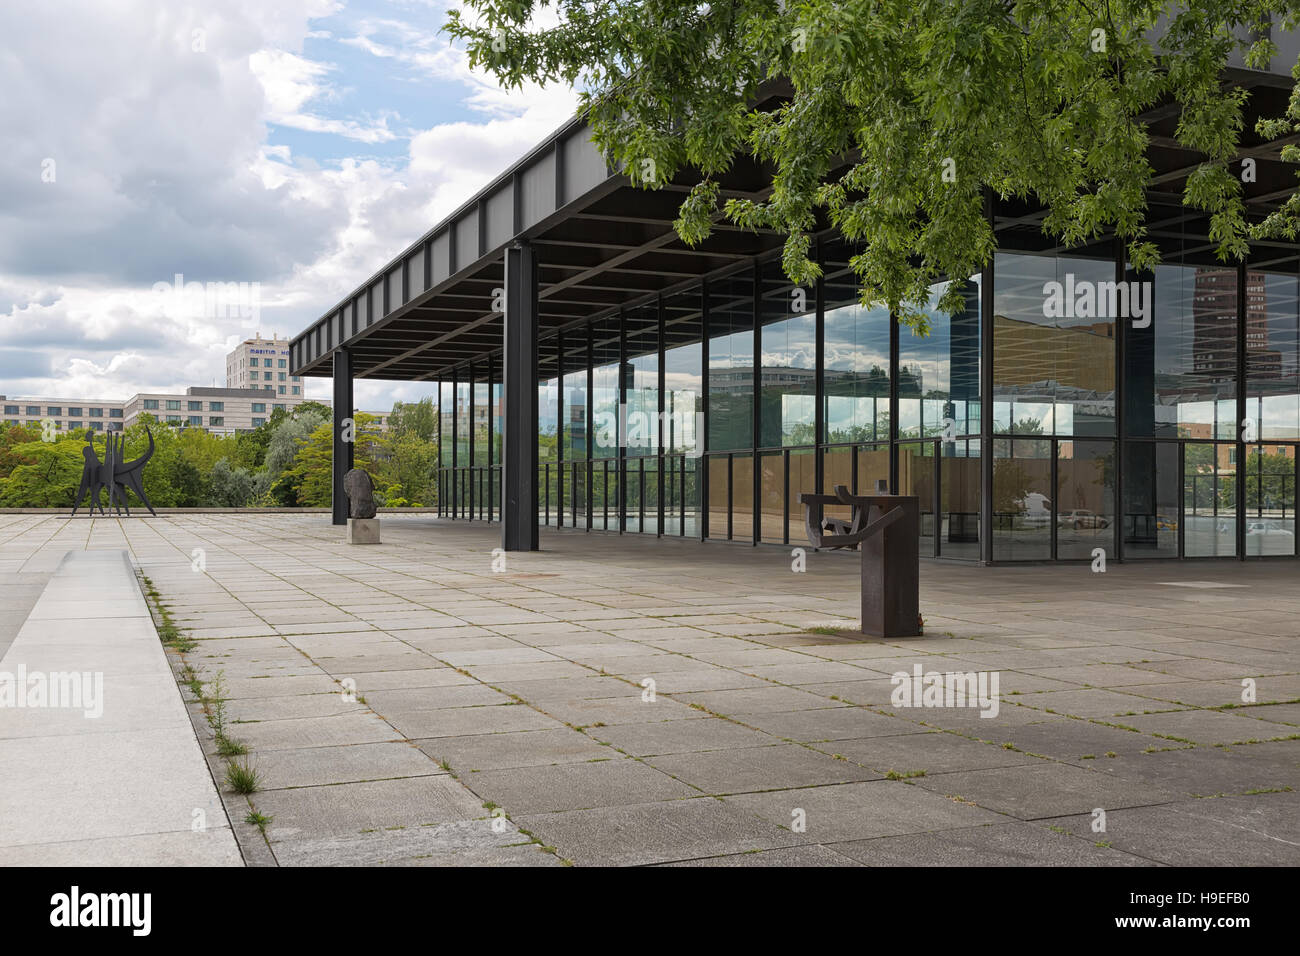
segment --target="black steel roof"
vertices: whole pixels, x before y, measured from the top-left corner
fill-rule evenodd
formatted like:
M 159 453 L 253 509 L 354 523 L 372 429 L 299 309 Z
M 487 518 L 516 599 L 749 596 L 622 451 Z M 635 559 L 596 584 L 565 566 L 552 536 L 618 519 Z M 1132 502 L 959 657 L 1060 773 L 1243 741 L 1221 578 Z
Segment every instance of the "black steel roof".
M 633 187 L 624 174 L 610 170 L 589 138 L 588 126 L 576 119 L 554 133 L 290 342 L 292 374 L 323 377 L 332 373 L 332 350 L 341 344 L 350 348 L 355 378 L 434 381 L 467 362 L 501 351 L 502 339 L 500 301 L 493 298 L 504 282 L 504 248 L 524 238 L 538 249 L 541 332 L 608 313 L 720 269 L 780 248 L 781 235 L 718 223 L 712 236 L 694 249 L 685 245 L 672 229 L 679 205 L 693 180 L 685 177 L 654 192 Z M 1288 73 L 1233 68 L 1225 80 L 1251 90 L 1250 118 L 1242 135 L 1241 156 L 1256 158 L 1256 181 L 1245 186 L 1249 211 L 1260 215 L 1294 191 L 1296 167 L 1277 158 L 1283 145 L 1300 141 L 1297 135 L 1263 144 L 1253 132 L 1254 115 L 1281 115 L 1293 82 Z M 1208 222 L 1182 207 L 1181 186 L 1202 158 L 1176 142 L 1177 106 L 1152 108 L 1145 116 L 1150 128 L 1149 160 L 1154 170 L 1150 228 L 1157 239 L 1163 227 L 1208 234 Z M 999 203 L 996 227 L 1001 245 L 1041 248 L 1043 210 Z M 772 172 L 740 156 L 721 180 L 723 197 L 763 197 Z M 1256 254 L 1294 257 L 1296 246 L 1288 243 L 1262 243 Z M 1297 37 L 1288 35 L 1276 63 L 1294 62 Z

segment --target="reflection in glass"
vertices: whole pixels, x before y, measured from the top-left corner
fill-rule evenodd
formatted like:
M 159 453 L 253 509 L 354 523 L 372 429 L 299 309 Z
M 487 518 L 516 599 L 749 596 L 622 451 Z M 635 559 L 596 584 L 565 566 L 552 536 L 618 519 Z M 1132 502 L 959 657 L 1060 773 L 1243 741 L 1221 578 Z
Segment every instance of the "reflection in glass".
M 1154 318 L 1149 328 L 1133 329 L 1126 339 L 1126 432 L 1133 437 L 1176 437 L 1198 439 L 1236 439 L 1236 322 L 1237 270 L 1215 265 L 1179 265 L 1172 259 L 1157 268 L 1153 276 L 1142 277 L 1154 284 Z
M 1246 307 L 1247 418 L 1255 423 L 1255 438 L 1274 441 L 1300 438 L 1300 290 L 1295 272 L 1297 260 L 1290 260 L 1287 274 L 1251 270 L 1247 272 Z
M 993 538 L 994 558 L 1000 560 L 1045 560 L 1050 558 L 1052 510 L 1051 463 L 1051 440 L 1017 440 L 999 439 L 994 442 L 993 509 Z
M 978 276 L 962 285 L 966 306 L 951 317 L 939 311 L 936 305 L 950 284 L 946 282 L 934 284 L 926 311 L 930 325 L 928 334 L 921 337 L 908 328 L 899 329 L 899 413 L 898 434 L 899 438 L 978 435 L 980 415 L 979 388 L 980 362 L 980 280 Z
M 981 481 L 980 443 L 977 439 L 941 443 L 940 478 L 942 521 L 939 547 L 941 556 L 973 560 L 980 557 L 980 493 Z
M 1248 447 L 1245 472 L 1246 554 L 1254 556 L 1296 554 L 1296 445 L 1257 445 Z
M 761 308 L 763 325 L 761 332 L 762 361 L 761 369 L 760 446 L 767 447 L 809 445 L 815 442 L 816 364 L 816 292 L 795 286 L 785 277 L 780 260 L 762 266 Z
M 994 367 L 994 432 L 1005 434 L 1114 435 L 1115 426 L 1115 323 L 1118 313 L 1126 313 L 1138 304 L 1116 282 L 1114 257 L 1097 259 L 1004 253 L 997 256 L 995 274 Z
M 1188 443 L 1183 446 L 1183 493 L 1184 553 L 1186 557 L 1205 556 L 1227 557 L 1236 555 L 1237 513 L 1236 446 L 1232 444 Z
M 1055 499 L 1057 534 L 1057 558 L 1062 559 L 1090 559 L 1097 548 L 1101 548 L 1109 555 L 1113 555 L 1114 530 L 1114 443 L 1093 441 L 1061 441 L 1058 446 L 1057 467 L 1057 493 Z
M 824 335 L 824 394 L 825 440 L 830 443 L 887 440 L 890 436 L 889 408 L 890 382 L 890 314 L 884 307 L 867 309 L 859 303 L 858 281 L 849 264 L 850 250 L 840 242 L 829 246 L 824 264 L 823 293 L 825 306 Z
M 712 281 L 708 284 L 709 300 L 709 424 L 708 447 L 711 452 L 753 447 L 754 349 L 754 290 L 752 269 L 738 275 Z

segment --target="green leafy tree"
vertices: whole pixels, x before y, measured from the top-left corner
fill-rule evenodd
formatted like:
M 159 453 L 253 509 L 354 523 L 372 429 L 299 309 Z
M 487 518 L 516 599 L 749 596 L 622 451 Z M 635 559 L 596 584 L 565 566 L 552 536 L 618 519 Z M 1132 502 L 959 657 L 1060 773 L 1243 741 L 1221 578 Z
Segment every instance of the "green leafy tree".
M 317 429 L 332 422 L 329 409 L 318 403 L 302 403 L 291 413 L 278 412 L 268 423 L 271 427 L 264 459 L 264 470 L 258 477 L 258 490 L 260 495 L 269 495 L 270 500 L 282 506 L 295 506 L 297 499 L 295 479 L 291 478 L 275 490 L 288 469 L 292 466 L 301 447 Z
M 1225 72 L 1235 54 L 1260 67 L 1278 53 L 1267 28 L 1274 18 L 1293 29 L 1297 7 L 1291 0 L 1112 0 L 1100 3 L 1036 0 L 737 0 L 721 5 L 648 0 L 614 3 L 562 0 L 467 0 L 450 13 L 446 31 L 467 43 L 470 67 L 488 70 L 507 86 L 561 82 L 576 86 L 597 146 L 640 187 L 655 190 L 693 176 L 676 221 L 677 234 L 692 245 L 706 238 L 719 220 L 785 234 L 784 267 L 791 280 L 807 285 L 821 272 L 809 257 L 812 233 L 827 220 L 863 249 L 852 261 L 866 304 L 886 303 L 917 331 L 929 329 L 924 307 L 934 281 L 972 274 L 991 258 L 995 240 L 984 212 L 986 189 L 1003 198 L 1039 203 L 1047 212 L 1041 229 L 1063 246 L 1077 246 L 1110 230 L 1124 239 L 1135 267 L 1148 270 L 1160 260 L 1146 227 L 1146 190 L 1153 185 L 1146 111 L 1169 103 L 1179 110 L 1174 139 L 1204 157 L 1181 190 L 1184 205 L 1208 214 L 1220 258 L 1239 261 L 1252 237 L 1300 236 L 1300 197 L 1253 226 L 1247 223 L 1237 159 L 1247 95 Z M 722 196 L 720 176 L 746 156 L 768 165 L 771 191 L 765 198 Z M 1299 91 L 1283 116 L 1265 118 L 1257 131 L 1271 139 L 1300 133 Z M 961 284 L 951 282 L 938 307 L 952 314 L 964 305 Z M 1286 145 L 1282 158 L 1300 161 L 1300 145 Z
M 246 468 L 234 467 L 224 458 L 215 463 L 208 476 L 207 503 L 217 507 L 247 507 L 252 504 L 256 493 L 256 479 Z
M 383 482 L 385 503 L 388 507 L 411 506 L 427 506 L 436 502 L 437 445 L 420 437 L 414 430 L 400 435 L 386 434 L 380 442 L 385 456 L 379 466 L 380 477 L 376 484 Z M 406 505 L 396 504 L 399 497 Z
M 83 473 L 83 455 L 84 441 L 68 437 L 60 437 L 57 441 L 48 442 L 37 440 L 14 445 L 7 450 L 11 460 L 16 462 L 0 486 L 0 507 L 71 507 Z
M 0 428 L 0 480 L 6 479 L 17 465 L 35 463 L 33 458 L 14 452 L 15 447 L 40 440 L 40 429 L 26 426 L 2 424 Z
M 436 442 L 438 429 L 438 411 L 431 398 L 427 396 L 414 403 L 396 402 L 393 406 L 388 422 L 389 433 L 399 438 L 413 436 L 425 442 Z
M 330 505 L 332 493 L 333 420 L 320 423 L 305 439 L 299 439 L 292 462 L 271 487 L 272 496 L 290 507 L 322 507 Z M 376 454 L 380 446 L 380 429 L 374 415 L 359 411 L 354 417 L 355 427 L 354 466 L 370 472 L 373 478 L 377 473 Z

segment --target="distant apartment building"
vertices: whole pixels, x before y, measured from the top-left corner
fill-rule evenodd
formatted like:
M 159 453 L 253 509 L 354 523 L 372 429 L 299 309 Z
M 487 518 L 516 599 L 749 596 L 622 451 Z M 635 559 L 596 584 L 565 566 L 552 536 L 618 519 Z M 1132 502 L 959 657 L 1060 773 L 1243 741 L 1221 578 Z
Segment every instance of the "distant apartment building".
M 164 424 L 203 428 L 215 434 L 229 434 L 254 429 L 266 423 L 276 409 L 290 410 L 304 400 L 301 395 L 290 398 L 275 395 L 260 389 L 189 387 L 182 396 L 171 393 L 139 393 L 124 403 L 126 425 L 133 424 L 142 415 L 152 415 Z
M 227 376 L 225 388 L 190 386 L 183 392 L 141 392 L 125 400 L 82 399 L 0 396 L 3 423 L 41 427 L 44 422 L 51 421 L 55 430 L 64 432 L 78 430 L 121 431 L 144 415 L 150 415 L 166 426 L 201 428 L 215 434 L 228 435 L 257 428 L 266 423 L 277 409 L 288 411 L 307 400 L 300 377 L 287 374 L 288 341 L 276 338 L 264 339 L 259 335 L 241 343 L 226 356 Z M 385 426 L 387 413 L 372 412 L 381 427 Z M 329 398 L 318 401 L 329 407 Z
M 226 356 L 226 387 L 233 389 L 254 389 L 273 392 L 278 398 L 301 398 L 303 394 L 303 384 L 298 376 L 290 374 L 288 370 L 289 341 L 275 337 L 265 339 L 259 334 L 255 337 L 245 340 Z
M 96 399 L 75 399 L 32 397 L 9 398 L 0 394 L 3 414 L 0 418 L 7 424 L 39 425 L 46 420 L 52 420 L 58 430 L 80 429 L 87 428 L 97 431 L 120 431 L 124 426 L 124 403 L 119 401 Z
M 283 400 L 262 390 L 190 387 L 184 393 L 164 392 L 139 393 L 124 401 L 20 397 L 11 399 L 1 396 L 4 423 L 41 427 L 48 420 L 57 431 L 74 431 L 88 428 L 97 431 L 121 431 L 147 413 L 165 425 L 202 428 L 215 434 L 229 434 L 258 427 L 266 422 L 277 408 L 289 410 L 304 401 L 301 396 Z

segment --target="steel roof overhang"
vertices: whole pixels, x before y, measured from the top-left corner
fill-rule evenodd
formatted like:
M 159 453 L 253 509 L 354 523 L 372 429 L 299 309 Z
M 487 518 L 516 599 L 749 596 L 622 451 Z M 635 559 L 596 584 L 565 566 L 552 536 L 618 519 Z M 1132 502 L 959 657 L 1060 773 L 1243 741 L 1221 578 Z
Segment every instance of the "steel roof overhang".
M 571 120 L 291 341 L 290 366 L 298 376 L 329 376 L 332 372 L 332 351 L 342 344 L 350 350 L 355 377 L 406 381 L 436 380 L 470 361 L 501 352 L 502 328 L 498 291 L 504 285 L 504 249 L 513 242 L 526 239 L 536 247 L 539 264 L 539 335 L 646 300 L 731 265 L 780 249 L 782 235 L 718 223 L 712 236 L 697 247 L 687 247 L 672 229 L 679 205 L 693 180 L 684 177 L 656 191 L 634 188 L 623 173 L 608 169 L 581 120 Z M 1240 156 L 1256 159 L 1255 181 L 1244 185 L 1249 213 L 1262 216 L 1295 189 L 1295 166 L 1280 161 L 1281 147 L 1300 141 L 1296 135 L 1265 143 L 1254 136 L 1254 115 L 1283 113 L 1293 80 L 1282 73 L 1233 68 L 1224 79 L 1252 91 Z M 1172 218 L 1164 206 L 1182 207 L 1181 186 L 1202 158 L 1176 143 L 1177 109 L 1173 104 L 1153 108 L 1144 117 L 1151 131 L 1148 158 L 1153 168 L 1151 231 L 1156 239 L 1164 229 L 1209 231 L 1205 216 L 1183 208 Z M 772 172 L 744 156 L 721 179 L 723 197 L 763 198 Z M 1045 210 L 1000 203 L 995 221 L 1000 240 L 1040 229 Z M 1257 243 L 1267 258 L 1270 247 L 1281 257 L 1296 255 L 1294 243 Z M 776 101 L 781 90 L 773 88 L 766 98 Z

